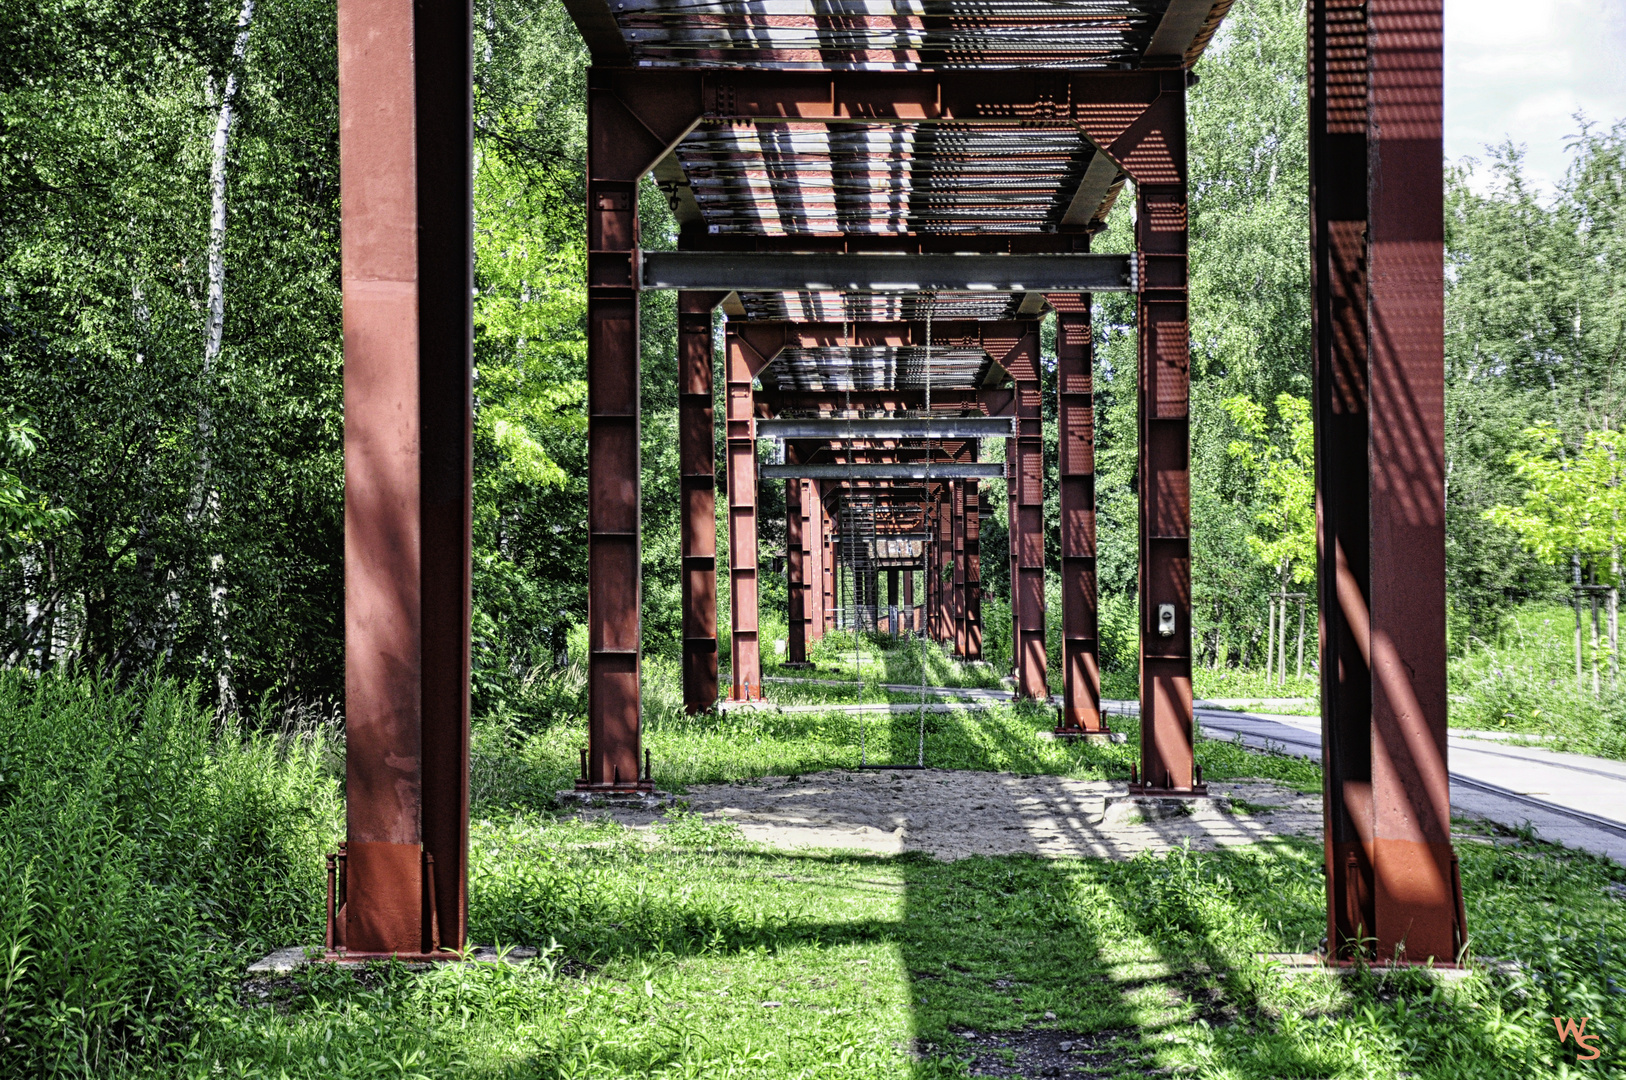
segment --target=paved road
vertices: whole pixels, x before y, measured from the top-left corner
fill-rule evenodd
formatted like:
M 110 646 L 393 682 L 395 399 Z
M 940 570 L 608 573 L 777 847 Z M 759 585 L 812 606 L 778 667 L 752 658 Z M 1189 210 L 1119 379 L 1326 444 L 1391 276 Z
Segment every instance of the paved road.
M 1453 730 L 1448 737 L 1453 809 L 1512 827 L 1530 825 L 1541 838 L 1609 857 L 1626 865 L 1626 763 L 1507 743 L 1497 738 Z M 1246 745 L 1321 760 L 1319 717 L 1253 713 L 1213 707 L 1217 702 L 1198 701 L 1196 711 L 1203 733 L 1211 738 L 1241 738 Z M 1012 695 L 1004 690 L 930 687 L 929 695 L 986 703 L 1009 701 Z M 1136 701 L 1103 701 L 1105 713 L 1128 717 L 1139 713 Z M 857 685 L 829 680 L 770 678 L 768 682 L 803 682 L 843 686 Z M 884 689 L 918 693 L 919 686 L 886 684 Z M 893 705 L 898 712 L 913 709 L 914 705 Z
M 1513 827 L 1530 824 L 1541 838 L 1602 855 L 1626 864 L 1626 762 L 1561 753 L 1463 734 L 1449 735 L 1448 743 L 1453 809 Z M 1249 713 L 1199 707 L 1196 711 L 1203 733 L 1211 738 L 1241 737 L 1245 744 L 1321 760 L 1320 718 Z M 1135 716 L 1139 706 L 1133 702 L 1103 702 L 1108 712 Z

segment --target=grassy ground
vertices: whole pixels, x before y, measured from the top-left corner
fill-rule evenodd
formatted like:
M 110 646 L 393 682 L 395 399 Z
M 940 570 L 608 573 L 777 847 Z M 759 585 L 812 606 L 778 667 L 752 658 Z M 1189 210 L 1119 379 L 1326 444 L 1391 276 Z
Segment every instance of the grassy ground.
M 483 725 L 477 731 L 470 909 L 474 940 L 542 946 L 545 958 L 522 967 L 313 969 L 287 979 L 245 983 L 243 963 L 272 946 L 316 938 L 321 900 L 320 856 L 340 826 L 331 735 L 255 736 L 215 724 L 177 687 L 122 691 L 0 675 L 0 1071 L 0 1076 L 347 1077 L 946 1077 L 986 1074 L 1003 1060 L 1012 1074 L 1084 1076 L 1423 1078 L 1626 1075 L 1620 971 L 1626 956 L 1626 870 L 1515 838 L 1458 840 L 1475 950 L 1522 963 L 1513 975 L 1478 974 L 1443 988 L 1420 976 L 1286 979 L 1259 954 L 1311 949 L 1323 933 L 1320 848 L 1296 842 L 1114 862 L 1013 857 L 960 860 L 767 850 L 681 813 L 651 836 L 555 816 L 548 795 L 573 774 L 581 729 Z M 660 777 L 675 785 L 840 767 L 856 760 L 855 716 L 754 712 L 680 722 L 658 707 L 649 738 Z M 1133 747 L 1070 746 L 1034 738 L 1054 721 L 1046 709 L 1020 707 L 929 716 L 928 760 L 939 766 L 1109 777 L 1126 775 Z M 1198 748 L 1209 776 L 1264 775 L 1303 789 L 1320 788 L 1316 766 L 1207 741 Z M 1559 1047 L 1551 1016 L 1588 1016 L 1605 1054 L 1589 1065 Z M 870 719 L 877 748 L 913 756 L 915 716 Z

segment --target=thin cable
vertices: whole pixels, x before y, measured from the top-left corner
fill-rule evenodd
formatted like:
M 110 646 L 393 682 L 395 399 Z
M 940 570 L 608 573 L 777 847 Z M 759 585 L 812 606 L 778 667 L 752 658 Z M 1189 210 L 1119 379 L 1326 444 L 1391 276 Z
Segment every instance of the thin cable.
M 930 436 L 932 372 L 932 330 L 933 298 L 928 297 L 926 312 L 926 373 L 924 397 L 928 437 L 926 441 L 926 493 L 929 501 L 932 470 L 933 452 Z M 921 692 L 918 719 L 917 766 L 924 768 L 924 712 L 927 694 L 927 662 L 926 635 L 921 633 Z M 926 561 L 927 543 L 923 541 L 923 577 Z
M 855 671 L 858 684 L 858 713 L 860 721 L 861 768 L 867 766 L 867 724 L 863 707 L 864 676 L 859 648 L 856 564 L 853 540 L 854 527 L 852 493 L 856 491 L 852 469 L 854 456 L 850 380 L 849 387 L 844 394 L 848 474 L 849 483 L 848 494 L 843 501 L 847 519 L 847 541 L 843 546 L 849 570 L 848 576 L 853 595 L 853 616 L 849 621 L 849 627 L 854 637 Z

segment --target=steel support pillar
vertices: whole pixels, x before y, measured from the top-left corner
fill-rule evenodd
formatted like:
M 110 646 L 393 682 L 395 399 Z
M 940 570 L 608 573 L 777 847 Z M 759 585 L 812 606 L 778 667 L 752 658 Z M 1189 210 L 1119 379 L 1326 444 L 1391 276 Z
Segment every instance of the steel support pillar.
M 953 644 L 952 651 L 955 656 L 965 658 L 968 648 L 966 588 L 967 578 L 966 568 L 965 499 L 965 481 L 953 480 L 948 483 L 950 493 L 948 503 L 951 521 L 951 570 L 949 618 Z
M 1446 686 L 1443 415 L 1442 0 L 1311 0 L 1309 7 L 1311 213 L 1320 620 L 1328 941 L 1338 957 L 1351 957 L 1365 941 L 1374 960 L 1454 963 L 1467 934 L 1450 836 Z
M 810 587 L 808 582 L 809 556 L 810 508 L 804 500 L 804 493 L 810 481 L 803 479 L 786 480 L 787 638 L 786 663 L 801 666 L 807 663 L 806 648 L 811 605 L 809 597 Z
M 982 659 L 982 638 L 980 562 L 980 504 L 979 481 L 972 479 L 962 482 L 964 490 L 965 636 L 963 655 L 968 660 L 976 661 Z
M 887 575 L 888 632 L 895 637 L 899 632 L 901 616 L 899 604 L 899 571 L 895 569 L 888 569 Z
M 420 955 L 464 947 L 466 926 L 472 453 L 472 166 L 470 8 L 453 4 L 418 8 L 389 0 L 344 0 L 338 14 L 344 355 L 346 825 L 345 904 L 333 922 L 334 944 L 351 955 Z
M 1035 321 L 1004 360 L 1015 384 L 1015 407 L 1019 431 L 1013 446 L 1010 487 L 1013 608 L 1016 614 L 1013 641 L 1017 697 L 1043 701 L 1048 698 L 1046 640 L 1046 604 L 1044 574 L 1044 509 L 1042 419 L 1039 374 L 1039 324 Z
M 588 293 L 587 299 L 588 541 L 588 774 L 577 781 L 577 789 L 626 792 L 653 788 L 640 769 L 641 564 L 640 499 L 640 344 L 638 298 L 638 186 L 641 177 L 696 123 L 702 109 L 691 81 L 663 74 L 628 101 L 617 92 L 618 72 L 594 67 L 587 74 L 587 201 Z
M 835 557 L 832 522 L 824 501 L 822 488 L 814 481 L 818 496 L 815 504 L 819 519 L 820 545 L 821 609 L 821 620 L 820 637 L 835 628 L 836 611 L 838 597 L 835 586 Z
M 936 590 L 934 637 L 940 643 L 951 647 L 954 639 L 953 626 L 953 594 L 951 577 L 953 556 L 953 518 L 950 485 L 945 483 L 939 488 L 940 494 L 935 506 L 937 533 L 934 545 L 936 560 L 934 564 L 934 583 Z
M 1146 285 L 1139 297 L 1139 531 L 1141 635 L 1140 692 L 1141 755 L 1140 782 L 1131 792 L 1190 796 L 1206 790 L 1196 779 L 1191 674 L 1191 612 L 1189 442 L 1188 200 L 1186 184 L 1186 123 L 1183 73 L 1171 73 L 1163 93 L 1148 112 L 1149 122 L 1162 136 L 1137 185 L 1136 239 Z
M 720 294 L 687 291 L 678 293 L 679 430 L 684 703 L 686 712 L 694 714 L 715 708 L 718 697 L 718 678 L 716 588 L 716 551 L 712 312 L 722 298 Z
M 1055 731 L 1057 735 L 1105 735 L 1108 731 L 1100 710 L 1093 426 L 1093 345 L 1090 294 L 1052 294 L 1047 298 L 1057 314 L 1057 385 L 1060 500 L 1060 571 L 1061 579 L 1064 699 Z
M 726 457 L 731 617 L 731 700 L 761 700 L 762 690 L 758 630 L 758 588 L 757 475 L 752 358 L 751 346 L 742 339 L 735 325 L 730 325 L 725 336 L 726 422 Z
M 916 631 L 920 626 L 915 603 L 914 572 L 910 570 L 903 570 L 902 575 L 903 616 L 905 628 L 911 631 Z

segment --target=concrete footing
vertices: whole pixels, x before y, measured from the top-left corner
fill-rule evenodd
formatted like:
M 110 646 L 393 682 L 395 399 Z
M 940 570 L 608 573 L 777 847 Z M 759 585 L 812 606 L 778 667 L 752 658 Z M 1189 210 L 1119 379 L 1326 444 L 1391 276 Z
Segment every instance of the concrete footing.
M 1102 822 L 1105 826 L 1122 826 L 1189 816 L 1199 813 L 1229 813 L 1229 805 L 1225 800 L 1207 796 L 1188 798 L 1170 798 L 1124 795 L 1107 796 Z
M 608 808 L 639 810 L 658 810 L 671 806 L 674 797 L 669 793 L 657 790 L 650 792 L 610 793 L 590 790 L 564 790 L 556 793 L 556 800 L 563 807 L 571 807 L 599 809 Z
M 1123 744 L 1128 742 L 1128 732 L 1107 731 L 1103 732 L 1090 732 L 1063 730 L 1059 729 L 1052 731 L 1040 731 L 1037 736 L 1042 740 L 1067 741 L 1079 741 L 1095 744 Z
M 321 946 L 292 946 L 278 949 L 247 967 L 247 974 L 253 976 L 285 975 L 315 963 L 333 962 Z M 465 957 L 466 962 L 519 964 L 537 957 L 538 949 L 527 946 L 512 947 L 500 952 L 494 946 L 474 946 Z M 433 965 L 415 961 L 408 966 L 426 968 Z

